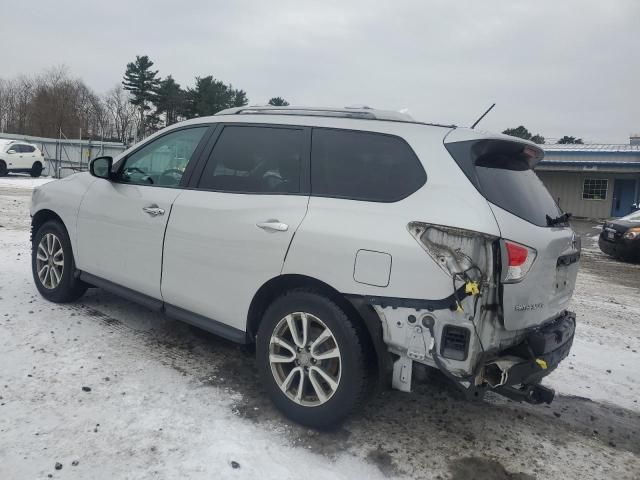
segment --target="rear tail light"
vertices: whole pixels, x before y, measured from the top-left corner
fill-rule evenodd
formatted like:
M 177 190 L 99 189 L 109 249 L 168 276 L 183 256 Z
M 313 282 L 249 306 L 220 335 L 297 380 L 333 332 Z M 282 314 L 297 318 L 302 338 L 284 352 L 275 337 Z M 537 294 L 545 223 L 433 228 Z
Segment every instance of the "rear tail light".
M 487 234 L 459 228 L 415 222 L 410 222 L 407 229 L 420 245 L 439 266 L 443 270 L 451 276 L 457 276 L 464 273 L 473 280 L 478 281 L 483 274 L 489 279 L 493 254 L 491 245 L 497 238 Z
M 503 254 L 505 270 L 503 280 L 506 283 L 515 283 L 521 281 L 529 271 L 535 260 L 537 253 L 534 249 L 508 240 L 503 240 L 504 249 Z

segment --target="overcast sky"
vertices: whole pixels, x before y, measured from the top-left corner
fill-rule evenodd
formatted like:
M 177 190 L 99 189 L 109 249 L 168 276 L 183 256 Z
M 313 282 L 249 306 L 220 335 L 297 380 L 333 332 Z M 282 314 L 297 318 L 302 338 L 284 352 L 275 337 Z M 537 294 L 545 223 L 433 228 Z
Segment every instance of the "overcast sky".
M 164 0 L 54 1 L 0 0 L 0 76 L 6 78 L 63 64 L 100 94 L 120 81 L 126 65 L 138 55 L 148 54 L 163 77 L 170 74 L 184 87 L 193 84 L 193 77 L 211 75 L 246 91 L 251 104 L 265 103 L 271 96 L 281 96 L 298 105 L 339 106 L 361 104 L 393 110 L 407 109 L 418 120 L 470 125 L 493 101 L 498 104 L 480 126 L 484 129 L 499 131 L 520 124 L 546 137 L 573 135 L 595 142 L 628 143 L 628 134 L 640 131 L 640 0 L 420 1 L 270 1 Z

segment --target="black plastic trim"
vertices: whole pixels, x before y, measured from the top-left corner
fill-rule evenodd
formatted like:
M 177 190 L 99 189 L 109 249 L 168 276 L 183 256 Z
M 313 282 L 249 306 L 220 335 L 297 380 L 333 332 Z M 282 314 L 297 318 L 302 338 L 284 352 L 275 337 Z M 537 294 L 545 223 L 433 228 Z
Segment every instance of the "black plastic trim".
M 214 334 L 232 341 L 236 343 L 245 344 L 249 343 L 248 337 L 244 331 L 212 319 L 166 303 L 162 301 L 94 275 L 81 271 L 80 274 L 80 279 L 89 284 L 100 288 L 157 312 L 163 312 L 170 317 L 192 325 Z
M 83 271 L 80 271 L 80 279 L 89 284 L 101 288 L 126 299 L 155 311 L 162 311 L 163 305 L 162 301 L 123 286 L 114 283 L 110 281 Z
M 465 291 L 465 285 L 462 285 L 456 292 L 445 298 L 437 300 L 418 299 L 391 297 L 351 294 L 344 294 L 347 298 L 352 299 L 361 298 L 367 303 L 371 305 L 378 305 L 382 307 L 403 308 L 411 308 L 417 310 L 426 310 L 431 311 L 448 309 L 452 310 L 456 310 L 457 306 L 456 304 L 457 300 L 461 300 L 469 295 Z
M 464 361 L 467 360 L 470 341 L 470 336 L 471 334 L 469 329 L 465 327 L 450 324 L 446 324 L 442 330 L 440 342 L 440 356 L 448 359 L 460 361 Z M 458 355 L 454 356 L 447 353 L 447 341 L 446 341 L 448 332 L 452 330 L 460 331 L 464 336 L 464 351 L 457 351 L 462 353 L 462 356 Z
M 185 322 L 214 334 L 232 341 L 236 343 L 244 344 L 248 343 L 246 332 L 201 315 L 180 308 L 169 304 L 165 304 L 164 310 L 169 317 Z

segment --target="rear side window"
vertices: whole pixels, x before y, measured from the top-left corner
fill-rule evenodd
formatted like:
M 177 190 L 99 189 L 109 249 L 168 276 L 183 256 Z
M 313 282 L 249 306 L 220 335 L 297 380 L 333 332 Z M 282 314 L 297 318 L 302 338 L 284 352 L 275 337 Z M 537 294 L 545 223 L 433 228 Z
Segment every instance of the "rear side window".
M 400 200 L 412 194 L 426 183 L 426 174 L 419 160 L 406 142 L 401 138 L 389 135 L 367 132 L 314 128 L 312 139 L 311 180 L 312 195 L 380 202 L 392 202 Z
M 545 186 L 531 167 L 531 159 L 525 151 L 527 147 L 520 143 L 494 140 L 482 140 L 478 141 L 460 142 L 446 144 L 447 149 L 470 180 L 488 201 L 509 212 L 529 222 L 539 226 L 547 226 L 547 216 L 554 219 L 562 213 Z
M 35 149 L 33 146 L 27 145 L 22 145 L 21 147 L 21 151 L 24 153 L 31 153 L 35 151 Z
M 242 193 L 299 193 L 301 172 L 305 149 L 304 129 L 248 126 L 225 126 L 217 141 L 197 186 L 202 189 Z

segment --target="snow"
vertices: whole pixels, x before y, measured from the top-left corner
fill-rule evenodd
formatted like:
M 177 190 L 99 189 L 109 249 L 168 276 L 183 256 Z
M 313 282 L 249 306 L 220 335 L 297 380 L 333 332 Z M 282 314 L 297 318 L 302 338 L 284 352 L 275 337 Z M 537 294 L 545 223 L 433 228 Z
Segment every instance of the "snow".
M 0 423 L 0 478 L 41 478 L 51 471 L 57 460 L 80 478 L 156 478 L 160 469 L 164 478 L 300 479 L 301 474 L 310 479 L 385 478 L 376 467 L 348 455 L 340 455 L 333 460 L 287 444 L 284 434 L 288 428 L 264 429 L 235 415 L 233 407 L 240 397 L 227 389 L 207 387 L 198 380 L 186 380 L 182 373 L 163 362 L 160 355 L 140 356 L 139 338 L 121 335 L 121 327 L 105 332 L 104 324 L 87 321 L 91 316 L 77 304 L 70 307 L 50 304 L 40 298 L 29 277 L 29 248 L 25 231 L 2 232 L 0 288 L 0 363 L 4 366 L 0 375 L 1 416 Z M 119 460 L 151 453 L 150 458 L 143 462 Z M 231 461 L 239 463 L 240 468 L 232 469 Z M 92 388 L 90 392 L 82 391 L 83 385 Z M 79 466 L 71 467 L 73 460 L 79 460 Z
M 640 321 L 640 266 L 617 263 L 597 252 L 591 226 L 572 307 L 578 315 L 577 335 L 570 356 L 543 382 L 557 389 L 558 396 L 550 407 L 517 404 L 496 396 L 477 404 L 458 398 L 439 383 L 416 386 L 416 393 L 389 392 L 374 399 L 336 432 L 318 433 L 294 425 L 274 410 L 258 383 L 251 352 L 93 288 L 78 302 L 61 306 L 47 302 L 38 293 L 31 278 L 28 204 L 31 188 L 48 180 L 14 176 L 0 178 L 0 403 L 0 479 L 43 478 L 79 478 L 192 479 L 447 478 L 461 463 L 478 462 L 479 479 L 507 478 L 504 469 L 514 475 L 508 478 L 601 478 L 634 479 L 640 469 L 640 404 Z M 57 461 L 64 466 L 59 472 L 53 468 Z
M 7 188 L 13 188 L 30 190 L 54 180 L 53 178 L 43 177 L 33 178 L 27 175 L 11 174 L 10 176 L 0 177 L 0 189 Z

